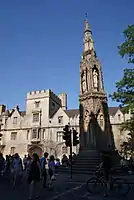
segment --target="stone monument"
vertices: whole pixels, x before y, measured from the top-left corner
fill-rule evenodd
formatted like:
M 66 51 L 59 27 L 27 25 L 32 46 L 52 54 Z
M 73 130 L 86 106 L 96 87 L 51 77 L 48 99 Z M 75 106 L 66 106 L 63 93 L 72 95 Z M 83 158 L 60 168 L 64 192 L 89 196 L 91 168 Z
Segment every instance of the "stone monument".
M 85 22 L 84 39 L 84 49 L 81 60 L 80 65 L 80 94 L 79 98 L 80 104 L 80 149 L 94 149 L 101 150 L 106 148 L 110 145 L 112 145 L 112 135 L 110 127 L 110 123 L 108 111 L 107 97 L 105 92 L 104 89 L 102 71 L 101 65 L 99 59 L 97 58 L 94 46 L 94 42 L 92 36 L 92 32 L 89 26 L 87 18 L 86 18 Z

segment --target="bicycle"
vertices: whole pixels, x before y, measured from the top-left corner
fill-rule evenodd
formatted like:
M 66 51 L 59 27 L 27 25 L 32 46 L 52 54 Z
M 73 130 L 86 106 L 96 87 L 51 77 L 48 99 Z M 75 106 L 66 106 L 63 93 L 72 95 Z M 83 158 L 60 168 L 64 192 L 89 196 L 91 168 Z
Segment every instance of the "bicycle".
M 126 179 L 120 178 L 110 177 L 109 186 L 109 191 L 107 187 L 107 182 L 104 178 L 104 173 L 101 171 L 96 171 L 94 176 L 87 181 L 86 184 L 88 192 L 90 192 L 92 194 L 98 195 L 102 192 L 104 192 L 103 195 L 105 192 L 106 191 L 110 192 L 110 195 L 114 194 L 115 195 L 125 196 L 129 193 L 130 189 L 130 186 Z

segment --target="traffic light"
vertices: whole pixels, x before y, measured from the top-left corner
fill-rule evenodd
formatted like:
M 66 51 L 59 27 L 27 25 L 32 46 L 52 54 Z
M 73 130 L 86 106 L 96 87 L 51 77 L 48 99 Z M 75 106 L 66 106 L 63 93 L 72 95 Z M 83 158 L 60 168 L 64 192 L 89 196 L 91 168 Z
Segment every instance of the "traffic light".
M 63 138 L 65 141 L 66 146 L 69 147 L 71 146 L 71 130 L 70 132 L 69 127 L 67 124 L 63 130 L 64 131 L 63 134 Z
M 74 128 L 73 131 L 73 146 L 77 146 L 79 144 L 79 140 L 78 133 Z

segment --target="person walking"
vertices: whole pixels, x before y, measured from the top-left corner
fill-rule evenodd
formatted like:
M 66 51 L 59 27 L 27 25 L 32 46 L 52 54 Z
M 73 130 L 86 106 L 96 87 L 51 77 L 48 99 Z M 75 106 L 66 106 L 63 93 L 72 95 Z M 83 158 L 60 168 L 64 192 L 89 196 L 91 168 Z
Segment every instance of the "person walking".
M 110 195 L 109 192 L 110 186 L 110 182 L 109 184 L 110 180 L 110 171 L 112 167 L 112 157 L 110 156 L 110 152 L 105 151 L 103 152 L 102 153 L 102 167 L 104 171 L 104 177 L 107 184 L 107 189 L 104 194 L 105 197 Z
M 24 170 L 26 170 L 27 162 L 27 156 L 25 155 L 23 159 L 23 162 Z
M 12 164 L 12 169 L 13 177 L 12 175 L 13 181 L 13 186 L 17 185 L 16 184 L 17 179 L 22 176 L 23 167 L 22 163 L 22 159 L 20 157 L 18 153 L 17 152 L 14 156 Z
M 47 169 L 46 168 L 48 155 L 50 155 L 46 152 L 45 151 L 44 156 L 41 160 L 41 167 L 43 179 L 43 187 L 46 188 L 47 176 Z
M 28 177 L 28 182 L 30 185 L 29 192 L 29 196 L 28 200 L 32 200 L 34 194 L 33 194 L 35 190 L 35 193 L 36 199 L 39 199 L 40 195 L 40 191 L 39 187 L 40 188 L 41 172 L 39 157 L 35 152 L 32 157 L 32 160 L 30 169 Z
M 5 165 L 5 158 L 4 160 L 3 155 L 4 154 L 0 153 L 0 176 L 1 178 Z
M 53 155 L 51 155 L 50 158 L 48 166 L 49 166 L 49 176 L 50 176 L 49 189 L 51 187 L 52 183 L 55 179 L 55 160 Z

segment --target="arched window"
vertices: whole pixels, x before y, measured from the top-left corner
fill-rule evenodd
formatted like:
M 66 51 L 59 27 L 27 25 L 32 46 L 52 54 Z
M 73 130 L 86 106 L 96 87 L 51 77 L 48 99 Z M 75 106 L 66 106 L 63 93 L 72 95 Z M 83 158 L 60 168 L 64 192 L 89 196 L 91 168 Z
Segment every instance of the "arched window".
M 104 125 L 104 120 L 103 115 L 100 115 L 100 126 L 103 127 Z

